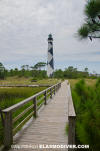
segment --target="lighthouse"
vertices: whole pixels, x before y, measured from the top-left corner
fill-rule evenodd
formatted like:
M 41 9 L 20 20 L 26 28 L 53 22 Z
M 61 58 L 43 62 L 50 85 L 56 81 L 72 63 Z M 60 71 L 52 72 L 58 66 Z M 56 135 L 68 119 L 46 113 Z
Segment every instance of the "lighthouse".
M 53 77 L 54 68 L 54 64 L 53 51 L 53 39 L 51 34 L 49 34 L 48 37 L 48 50 L 47 63 L 47 76 L 49 77 Z

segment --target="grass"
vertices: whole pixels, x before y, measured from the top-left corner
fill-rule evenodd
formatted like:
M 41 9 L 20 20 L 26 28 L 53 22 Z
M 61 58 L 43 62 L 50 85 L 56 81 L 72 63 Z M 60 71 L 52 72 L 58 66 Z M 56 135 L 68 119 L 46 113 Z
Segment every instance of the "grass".
M 0 87 L 0 108 L 3 109 L 7 108 L 22 101 L 23 100 L 41 91 L 47 88 L 48 87 L 36 87 L 32 88 L 28 87 L 19 87 L 21 88 L 17 87 L 11 88 L 12 87 L 6 88 Z M 32 77 L 27 78 L 23 77 L 19 77 L 15 76 L 16 77 L 9 77 L 4 80 L 0 80 L 0 85 L 34 85 L 38 84 L 43 85 L 53 85 L 59 82 L 59 80 L 55 79 L 49 79 L 37 80 L 36 82 L 32 82 Z M 13 118 L 14 118 L 20 114 L 22 112 L 28 107 L 32 105 L 33 103 L 33 101 L 30 101 L 30 102 L 26 104 L 22 107 L 17 110 L 12 114 Z M 19 119 L 13 124 L 13 128 L 15 128 L 21 121 L 25 119 L 25 117 L 31 113 L 33 109 L 29 110 L 27 113 L 26 112 L 24 116 Z M 0 118 L 0 145 L 3 144 L 3 127 L 1 121 L 1 116 Z M 42 99 L 37 105 L 39 106 L 43 101 Z M 37 98 L 43 97 L 43 93 L 42 95 Z M 19 130 L 18 128 L 16 132 Z
M 27 98 L 47 88 L 45 87 L 41 87 L 27 88 L 23 87 L 25 88 L 0 88 L 0 107 L 3 109 L 15 104 L 25 99 L 26 98 Z
M 0 87 L 0 107 L 2 110 L 11 106 L 18 103 L 27 98 L 47 88 L 48 87 L 32 87 L 34 88 L 28 87 L 16 87 L 10 88 L 12 87 L 6 88 Z M 0 80 L 0 85 L 32 85 L 36 84 L 45 85 L 53 85 L 59 82 L 59 80 L 55 79 L 47 79 L 39 80 L 36 82 L 32 82 L 32 78 L 19 77 L 15 76 L 16 77 L 8 77 L 8 78 L 4 80 Z M 31 101 L 15 111 L 12 115 L 13 119 L 26 109 L 28 107 L 32 105 L 33 104 L 33 100 Z M 13 128 L 14 128 L 22 121 L 34 110 L 33 109 L 29 110 L 27 113 L 26 112 L 24 116 L 19 119 L 13 124 Z M 1 122 L 1 116 L 0 118 L 0 147 L 3 143 L 3 126 Z M 43 101 L 42 99 L 37 105 L 39 106 Z M 42 96 L 43 98 L 43 93 L 42 95 L 38 97 L 39 100 Z M 23 125 L 14 132 L 16 133 Z
M 94 86 L 96 83 L 96 79 L 84 79 L 87 85 L 90 86 Z M 70 79 L 68 80 L 72 88 L 74 87 L 76 83 L 80 81 L 80 79 Z
M 70 81 L 72 90 L 72 96 L 75 109 L 77 117 L 76 118 L 76 143 L 79 144 L 89 144 L 89 150 L 94 151 L 99 151 L 100 149 L 100 78 L 96 80 L 92 80 L 88 79 L 77 81 L 79 82 L 74 85 L 75 81 L 76 82 L 75 80 Z
M 29 97 L 47 88 L 48 87 L 41 87 L 27 88 L 23 87 L 25 88 L 0 88 L 0 108 L 4 109 L 9 107 Z M 14 118 L 18 115 L 28 107 L 34 103 L 31 101 L 19 109 L 14 112 L 13 114 L 13 118 Z M 0 146 L 3 142 L 3 127 L 1 122 L 1 118 L 0 120 Z M 17 124 L 18 125 L 32 110 L 32 109 L 28 112 L 21 118 L 14 123 L 13 128 L 15 128 Z
M 71 86 L 71 90 L 74 91 L 73 89 L 74 89 L 76 84 L 81 80 L 79 79 L 68 79 L 69 82 Z M 94 87 L 96 83 L 96 79 L 84 79 L 87 86 L 89 86 Z M 67 136 L 68 134 L 68 125 L 66 123 L 66 130 L 65 128 L 66 134 Z
M 37 80 L 37 82 L 32 82 L 32 78 L 31 77 L 27 78 L 23 77 L 19 77 L 15 76 L 16 77 L 9 77 L 4 80 L 0 80 L 0 85 L 32 85 L 41 84 L 46 85 L 44 84 L 49 85 L 57 84 L 56 83 L 60 80 L 54 79 L 49 79 Z

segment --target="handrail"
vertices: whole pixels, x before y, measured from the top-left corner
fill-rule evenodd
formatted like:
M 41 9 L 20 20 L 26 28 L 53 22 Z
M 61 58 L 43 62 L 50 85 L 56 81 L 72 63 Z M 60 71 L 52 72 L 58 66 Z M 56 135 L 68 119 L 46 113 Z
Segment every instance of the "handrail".
M 69 111 L 68 114 L 69 112 L 68 116 L 76 116 L 76 115 L 73 103 L 71 92 L 70 84 L 68 84 L 68 99 L 69 97 L 68 106 Z
M 16 133 L 23 124 L 32 117 L 32 114 L 36 119 L 38 116 L 38 110 L 43 106 L 41 105 L 46 105 L 48 99 L 52 99 L 52 96 L 55 95 L 55 94 L 61 86 L 61 82 L 60 82 L 56 84 L 36 94 L 16 104 L 3 110 L 2 112 L 5 116 L 3 117 L 5 117 L 4 122 L 4 146 L 7 147 L 11 146 L 11 145 L 13 142 L 13 134 L 17 134 Z M 15 111 L 23 106 L 29 102 L 32 101 L 30 104 L 32 105 L 30 106 L 26 106 L 28 107 L 13 119 L 12 115 Z M 18 120 L 21 118 L 22 117 L 24 118 L 19 122 L 21 123 L 16 123 L 18 124 L 17 126 L 13 128 L 13 124 Z M 26 117 L 25 114 L 28 114 Z M 49 96 L 48 94 L 49 92 Z M 25 115 L 25 119 L 24 117 Z
M 23 111 L 23 112 L 13 119 L 13 123 L 14 123 L 26 113 L 35 106 L 33 105 L 30 106 Z
M 16 110 L 24 105 L 35 98 L 35 97 L 39 96 L 44 93 L 44 92 L 49 90 L 55 86 L 56 86 L 61 83 L 58 83 L 54 85 L 36 94 L 20 102 L 16 104 L 11 106 L 12 107 L 5 108 L 7 109 L 2 110 L 2 112 L 6 113 L 7 112 L 11 112 L 9 111 L 13 112 L 14 111 L 15 113 L 15 109 Z
M 74 107 L 72 98 L 70 85 L 68 81 L 67 83 L 68 91 L 67 96 L 68 94 L 68 124 L 69 122 L 68 129 L 68 144 L 70 145 L 74 145 L 75 143 L 75 125 L 76 115 Z
M 4 122 L 3 113 L 0 107 L 0 112 L 2 124 L 4 127 Z

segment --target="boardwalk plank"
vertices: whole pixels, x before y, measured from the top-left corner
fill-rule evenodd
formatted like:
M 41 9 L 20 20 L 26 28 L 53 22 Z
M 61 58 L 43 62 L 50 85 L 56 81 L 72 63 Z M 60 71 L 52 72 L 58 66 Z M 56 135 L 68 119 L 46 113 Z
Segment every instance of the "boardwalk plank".
M 66 122 L 67 124 L 68 122 L 68 105 L 67 88 L 67 83 L 68 82 L 64 81 L 61 86 L 61 87 L 53 98 L 40 113 L 38 118 L 34 121 L 32 123 L 23 133 L 21 137 L 16 141 L 17 140 L 14 140 L 14 144 L 21 145 L 28 145 L 49 144 L 59 144 L 59 145 L 63 144 L 67 145 L 68 143 L 68 137 L 65 133 Z M 67 151 L 67 149 L 34 149 L 36 151 L 40 151 L 38 150 L 45 151 L 62 151 L 66 150 Z M 19 151 L 24 151 L 28 150 L 29 151 L 33 151 L 33 149 L 23 149 L 19 149 Z M 12 151 L 14 151 L 14 149 L 9 150 Z

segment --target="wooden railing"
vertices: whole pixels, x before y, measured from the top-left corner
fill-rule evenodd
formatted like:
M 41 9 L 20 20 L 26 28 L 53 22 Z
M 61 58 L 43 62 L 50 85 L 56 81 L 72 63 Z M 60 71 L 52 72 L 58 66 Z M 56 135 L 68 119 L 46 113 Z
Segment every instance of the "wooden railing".
M 74 145 L 75 143 L 75 124 L 76 116 L 74 107 L 72 98 L 70 85 L 69 82 L 67 82 L 68 86 L 68 121 L 69 125 L 68 126 L 68 144 L 70 145 Z M 69 149 L 71 148 L 67 149 L 71 151 L 75 149 Z
M 0 107 L 0 120 L 2 124 L 3 127 L 4 125 L 4 120 L 2 110 Z
M 4 118 L 4 146 L 6 147 L 10 147 L 13 142 L 13 135 L 15 135 L 18 130 L 23 126 L 26 121 L 28 121 L 33 115 L 36 118 L 38 115 L 38 111 L 42 106 L 47 104 L 49 99 L 52 99 L 53 96 L 61 86 L 61 83 L 58 83 L 32 96 L 8 108 L 3 110 Z M 28 105 L 25 109 L 21 111 L 22 112 L 13 118 L 13 114 L 14 112 L 22 107 L 24 107 L 27 103 Z M 14 126 L 15 122 L 17 122 L 20 118 L 24 117 L 25 117 L 22 121 L 18 122 L 18 124 Z M 28 112 L 30 113 L 26 116 L 24 115 L 28 113 Z M 32 105 L 29 105 L 29 103 L 30 101 L 31 102 L 30 104 Z

